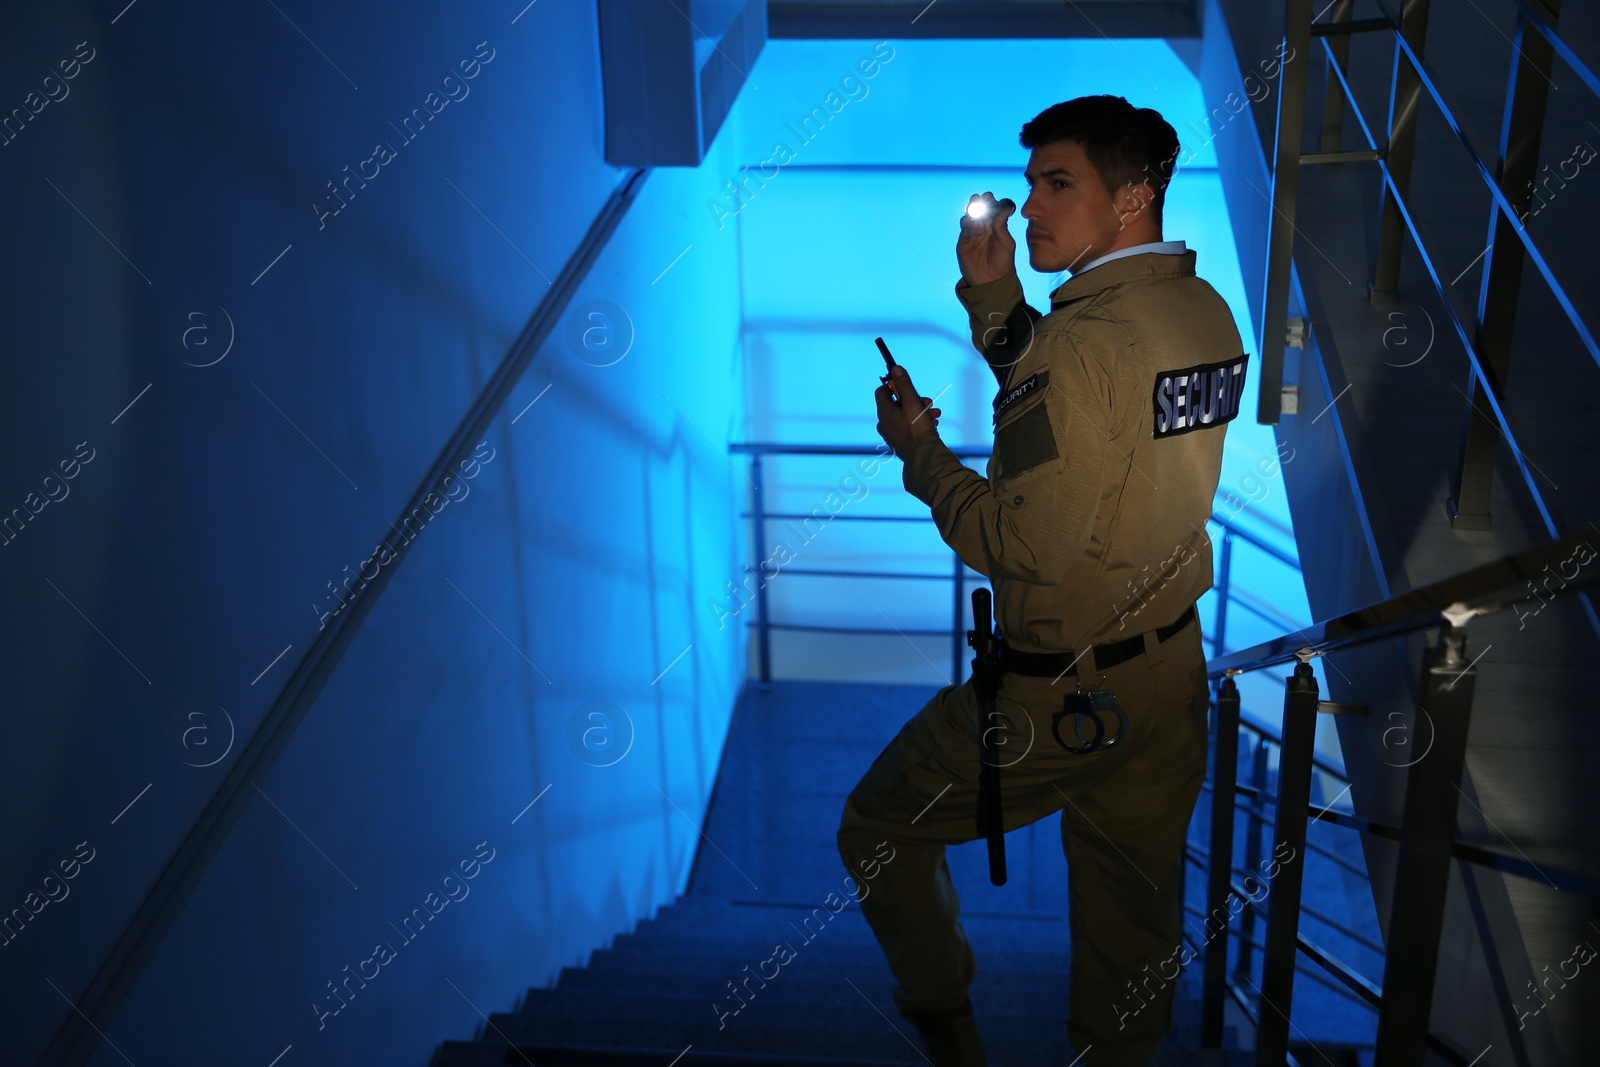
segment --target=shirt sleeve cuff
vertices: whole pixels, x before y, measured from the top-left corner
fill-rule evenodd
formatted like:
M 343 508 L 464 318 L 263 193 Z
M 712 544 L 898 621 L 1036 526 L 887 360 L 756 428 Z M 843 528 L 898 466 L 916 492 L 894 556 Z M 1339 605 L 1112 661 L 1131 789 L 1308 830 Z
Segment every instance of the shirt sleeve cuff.
M 1014 272 L 980 285 L 971 285 L 963 278 L 956 283 L 955 290 L 957 297 L 972 315 L 981 322 L 988 321 L 987 316 L 989 312 L 998 312 L 1002 322 L 1025 296 L 1018 275 Z
M 913 437 L 903 458 L 903 484 L 906 490 L 927 506 L 933 506 L 938 485 L 956 468 L 965 466 L 934 431 Z

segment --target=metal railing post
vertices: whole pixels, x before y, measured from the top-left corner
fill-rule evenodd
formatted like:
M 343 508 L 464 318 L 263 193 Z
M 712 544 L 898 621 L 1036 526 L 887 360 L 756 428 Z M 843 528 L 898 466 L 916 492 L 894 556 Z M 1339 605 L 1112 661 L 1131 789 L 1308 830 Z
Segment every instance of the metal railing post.
M 752 517 L 753 541 L 758 581 L 757 594 L 758 616 L 758 637 L 761 684 L 766 685 L 771 684 L 771 667 L 769 607 L 765 583 L 760 572 L 761 563 L 766 559 L 765 544 L 765 523 L 763 462 L 760 452 L 752 455 Z
M 1426 1049 L 1459 798 L 1476 673 L 1466 658 L 1465 630 L 1449 624 L 1441 629 L 1436 645 L 1424 654 L 1421 693 L 1423 714 L 1432 726 L 1432 746 L 1409 770 L 1382 988 L 1383 992 L 1375 1049 L 1376 1062 L 1389 1067 L 1423 1064 Z
M 1519 10 L 1513 41 L 1514 53 L 1503 113 L 1496 173 L 1499 187 L 1519 217 L 1509 219 L 1493 200 L 1477 310 L 1479 352 L 1503 385 L 1507 379 L 1525 252 L 1516 232 L 1523 226 L 1532 206 L 1553 54 L 1551 43 L 1539 32 L 1530 32 L 1525 17 Z M 1472 373 L 1462 443 L 1452 494 L 1446 506 L 1454 529 L 1490 529 L 1489 504 L 1499 432 L 1496 420 L 1482 411 L 1486 405 L 1482 381 Z M 1544 0 L 1550 22 L 1554 23 L 1560 0 Z
M 1308 813 L 1319 700 L 1318 682 L 1309 663 L 1309 650 L 1303 652 L 1286 688 L 1275 813 L 1273 858 L 1279 867 L 1270 888 L 1257 1032 L 1256 1061 L 1258 1067 L 1281 1067 L 1287 1060 L 1296 961 Z
M 1291 57 L 1280 69 L 1276 136 L 1267 242 L 1268 246 L 1260 347 L 1262 367 L 1258 403 L 1258 423 L 1277 424 L 1283 407 L 1283 365 L 1287 341 L 1287 311 L 1295 232 L 1294 222 L 1298 191 L 1312 10 L 1310 0 L 1287 0 L 1284 42 Z
M 1226 646 L 1226 630 L 1228 601 L 1231 594 L 1231 568 L 1232 546 L 1234 535 L 1230 530 L 1224 533 L 1220 556 L 1219 578 L 1216 584 L 1218 598 L 1214 630 L 1215 654 L 1219 656 L 1225 654 Z
M 1325 57 L 1323 94 L 1324 108 L 1321 151 L 1327 153 L 1339 151 L 1341 143 L 1345 101 L 1339 77 L 1327 64 L 1336 63 L 1342 71 L 1348 67 L 1350 47 L 1350 36 L 1340 34 L 1328 43 L 1332 58 Z M 1353 0 L 1335 0 L 1330 20 L 1336 23 L 1348 21 L 1351 17 L 1354 5 Z
M 1228 947 L 1229 941 L 1226 931 L 1233 851 L 1240 698 L 1238 688 L 1232 677 L 1225 677 L 1218 689 L 1215 737 L 1213 745 L 1213 779 L 1207 896 L 1207 911 L 1202 927 L 1206 941 L 1202 948 L 1204 960 L 1202 1003 L 1202 1047 L 1219 1049 L 1223 1046 Z M 1214 940 L 1209 924 L 1220 909 L 1224 925 L 1221 937 Z
M 1252 970 L 1253 940 L 1257 919 L 1256 906 L 1247 903 L 1240 915 L 1241 938 L 1235 976 L 1248 976 Z M 1264 738 L 1259 738 L 1253 753 L 1251 783 L 1257 791 L 1258 798 L 1266 796 L 1266 791 L 1270 743 Z M 1261 861 L 1260 828 L 1254 806 L 1247 813 L 1248 833 L 1245 850 L 1245 868 L 1247 872 L 1256 872 Z
M 1398 290 L 1401 254 L 1406 231 L 1394 196 L 1408 197 L 1414 150 L 1416 122 L 1422 79 L 1397 41 L 1395 46 L 1385 161 L 1394 184 L 1394 190 L 1385 182 L 1380 189 L 1380 220 L 1376 257 L 1370 293 L 1373 303 L 1395 303 L 1399 298 Z M 1419 57 L 1423 55 L 1430 0 L 1404 0 L 1398 30 Z

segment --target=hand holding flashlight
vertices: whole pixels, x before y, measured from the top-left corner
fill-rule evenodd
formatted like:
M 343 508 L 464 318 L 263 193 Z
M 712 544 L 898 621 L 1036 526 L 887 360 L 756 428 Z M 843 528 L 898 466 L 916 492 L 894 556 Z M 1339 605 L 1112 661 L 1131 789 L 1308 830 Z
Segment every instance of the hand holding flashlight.
M 996 201 L 990 192 L 972 195 L 960 221 L 960 233 L 956 246 L 956 254 L 962 275 L 969 285 L 981 285 L 1016 273 L 1015 262 L 1016 243 L 1009 233 L 1006 221 L 1016 209 L 1015 202 L 1008 198 Z
M 967 216 L 974 219 L 983 219 L 1002 211 L 1011 212 L 1015 211 L 1016 205 L 1009 197 L 994 202 L 991 194 L 986 193 L 982 195 L 988 198 L 989 203 L 975 196 L 966 209 Z

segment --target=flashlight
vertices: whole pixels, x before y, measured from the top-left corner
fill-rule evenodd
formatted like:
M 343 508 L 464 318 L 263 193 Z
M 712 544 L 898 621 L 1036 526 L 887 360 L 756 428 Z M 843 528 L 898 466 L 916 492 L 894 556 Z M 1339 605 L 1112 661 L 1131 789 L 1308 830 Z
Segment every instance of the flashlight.
M 981 219 L 987 216 L 988 212 L 987 204 L 981 200 L 970 203 L 966 209 L 966 214 L 972 219 Z M 1015 203 L 1009 197 L 996 202 L 996 208 L 1008 208 L 1015 210 Z

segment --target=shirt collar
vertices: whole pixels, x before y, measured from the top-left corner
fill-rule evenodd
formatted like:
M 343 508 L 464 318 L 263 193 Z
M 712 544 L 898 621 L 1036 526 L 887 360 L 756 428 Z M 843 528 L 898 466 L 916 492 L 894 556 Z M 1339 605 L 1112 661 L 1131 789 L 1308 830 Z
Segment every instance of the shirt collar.
M 1174 241 L 1148 242 L 1127 247 L 1101 256 L 1091 261 L 1075 272 L 1077 276 L 1099 265 L 1118 259 L 1148 252 L 1163 254 L 1181 254 L 1187 251 L 1185 241 Z
M 1097 261 L 1101 266 L 1094 270 L 1082 269 L 1050 293 L 1051 305 L 1056 306 L 1079 299 L 1126 282 L 1177 277 L 1193 277 L 1195 273 L 1196 252 L 1183 247 L 1183 242 L 1158 242 L 1121 250 Z M 1177 246 L 1169 251 L 1166 246 Z

